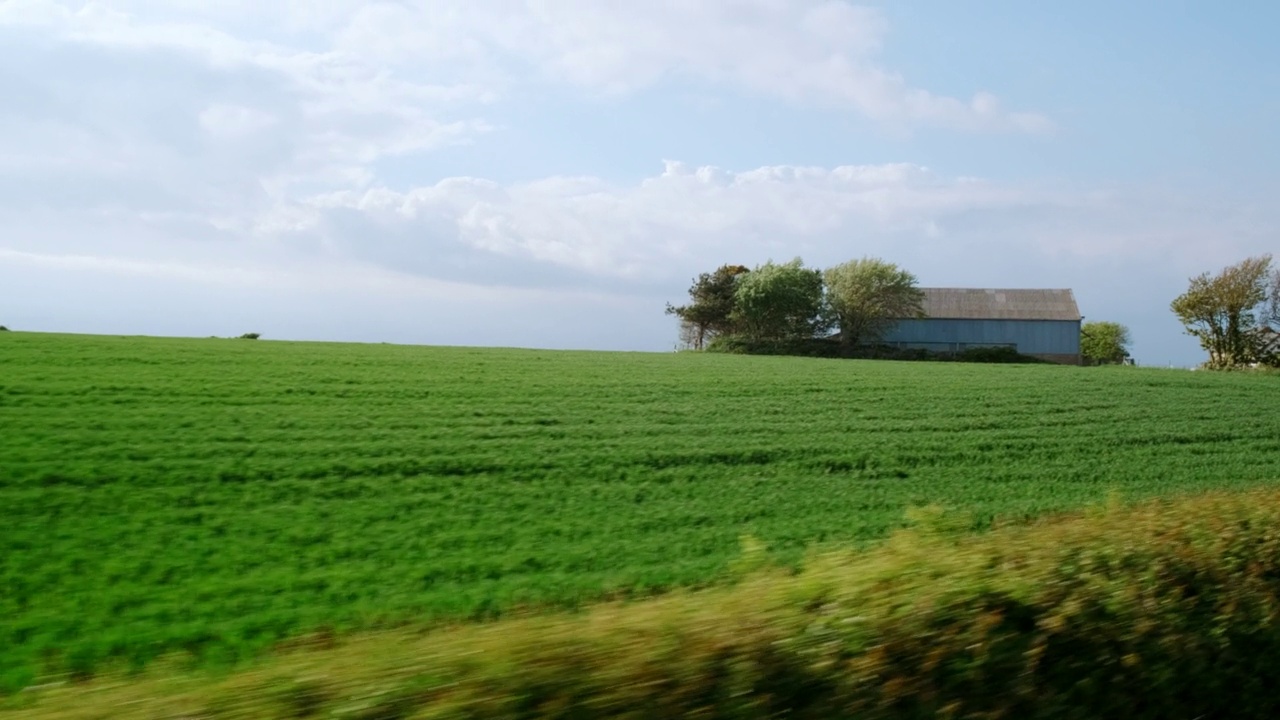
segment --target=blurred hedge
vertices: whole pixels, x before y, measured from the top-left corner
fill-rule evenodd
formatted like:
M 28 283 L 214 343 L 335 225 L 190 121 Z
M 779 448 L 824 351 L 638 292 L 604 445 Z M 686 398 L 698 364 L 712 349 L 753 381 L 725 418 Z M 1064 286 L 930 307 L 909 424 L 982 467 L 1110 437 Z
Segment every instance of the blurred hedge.
M 805 718 L 1271 718 L 1280 712 L 1280 489 L 1096 510 L 1067 519 L 965 536 L 966 522 L 918 510 L 916 527 L 867 552 L 815 555 L 800 573 L 761 568 L 745 557 L 741 578 L 730 587 L 626 604 L 602 605 L 579 614 L 520 619 L 421 635 L 390 633 L 281 656 L 260 668 L 201 687 L 162 707 L 214 717 L 307 716 L 385 718 L 594 718 L 598 717 Z M 140 682 L 101 697 L 143 717 L 162 706 L 123 698 L 153 692 Z M 53 691 L 30 709 L 96 702 L 88 688 Z

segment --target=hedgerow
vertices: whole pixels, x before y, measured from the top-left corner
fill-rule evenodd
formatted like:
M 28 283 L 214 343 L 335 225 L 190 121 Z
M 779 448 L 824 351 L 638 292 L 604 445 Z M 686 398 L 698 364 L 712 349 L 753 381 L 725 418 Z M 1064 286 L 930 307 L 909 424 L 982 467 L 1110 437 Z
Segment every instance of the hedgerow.
M 915 361 L 1037 364 L 1046 362 L 1038 358 L 1020 353 L 1015 348 L 1002 346 L 968 348 L 957 351 L 935 351 L 919 348 L 904 348 L 885 345 L 865 345 L 847 346 L 833 338 L 805 338 L 782 340 L 761 340 L 732 335 L 721 335 L 707 344 L 706 351 L 714 353 L 756 355 L 772 355 L 805 357 Z
M 25 707 L 33 719 L 73 707 L 119 707 L 122 718 L 186 712 L 209 717 L 287 717 L 305 711 L 335 718 L 593 718 L 597 717 L 816 718 L 1270 718 L 1280 711 L 1280 624 L 1280 491 L 1274 489 L 1091 510 L 1068 519 L 966 535 L 964 519 L 925 517 L 872 551 L 815 554 L 798 573 L 779 569 L 750 571 L 731 587 L 600 606 L 577 614 L 517 619 L 420 635 L 398 632 L 367 636 L 331 648 L 296 651 L 224 680 L 192 679 L 185 686 L 168 676 L 49 690 Z

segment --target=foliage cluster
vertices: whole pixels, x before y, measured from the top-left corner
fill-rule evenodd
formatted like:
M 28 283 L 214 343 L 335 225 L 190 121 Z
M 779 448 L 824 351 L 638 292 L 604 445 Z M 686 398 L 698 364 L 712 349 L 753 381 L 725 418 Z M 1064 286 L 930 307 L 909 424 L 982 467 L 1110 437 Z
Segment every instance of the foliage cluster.
M 636 597 L 724 580 L 744 532 L 760 539 L 775 562 L 794 563 L 813 543 L 873 543 L 901 524 L 907 506 L 936 503 L 968 509 L 979 527 L 996 518 L 1026 518 L 1095 502 L 1114 488 L 1132 497 L 1255 484 L 1280 477 L 1280 414 L 1262 413 L 1240 423 L 1240 408 L 1280 406 L 1280 386 L 1271 377 L 1148 370 L 1121 372 L 1040 366 L 845 362 L 706 354 L 637 354 L 13 334 L 0 341 L 0 508 L 0 681 L 10 690 L 37 682 L 47 671 L 89 673 L 117 662 L 144 668 L 160 653 L 181 649 L 199 666 L 233 665 L 291 637 L 326 628 L 337 634 L 404 623 L 426 625 L 494 617 L 525 608 L 572 607 L 604 597 Z
M 1280 367 L 1280 269 L 1273 269 L 1271 255 L 1248 258 L 1215 274 L 1204 273 L 1191 279 L 1188 290 L 1173 301 L 1171 307 L 1189 335 L 1196 337 L 1210 356 L 1204 367 L 1212 369 L 1229 369 L 1245 365 L 1260 365 Z
M 786 264 L 766 263 L 741 276 L 735 289 L 733 310 L 731 316 L 733 327 L 744 336 L 752 339 L 785 341 L 812 338 L 825 331 L 830 324 L 823 316 L 823 277 L 820 271 L 804 267 L 801 259 L 797 258 Z
M 697 350 L 718 339 L 735 339 L 746 341 L 742 346 L 760 343 L 777 349 L 792 344 L 803 349 L 810 341 L 828 336 L 833 328 L 839 329 L 842 342 L 851 349 L 861 342 L 874 342 L 901 319 L 920 316 L 923 294 L 916 286 L 915 276 L 891 263 L 875 258 L 859 258 L 825 270 L 806 268 L 799 257 L 787 263 L 766 262 L 752 270 L 740 265 L 724 265 L 712 273 L 701 273 L 689 290 L 690 304 L 682 306 L 667 305 L 667 313 L 681 318 L 683 343 Z
M 823 274 L 828 290 L 828 303 L 831 314 L 839 330 L 842 343 L 851 347 L 863 341 L 876 341 L 902 319 L 922 316 L 923 293 L 917 288 L 917 279 L 913 274 L 892 264 L 872 258 L 851 261 L 828 269 Z
M 732 317 L 734 312 L 736 287 L 738 278 L 749 271 L 744 265 L 724 265 L 712 273 L 701 273 L 689 290 L 690 305 L 679 307 L 668 304 L 666 312 L 679 316 L 688 334 L 681 339 L 688 347 L 701 350 L 709 339 L 730 334 L 733 330 Z
M 1084 322 L 1081 328 L 1081 341 L 1080 346 L 1082 357 L 1086 363 L 1095 365 L 1106 364 L 1118 364 L 1124 362 L 1129 356 L 1128 346 L 1131 342 L 1130 330 L 1125 326 L 1116 322 L 1104 321 Z
M 123 720 L 146 717 L 523 718 L 609 717 L 826 718 L 890 719 L 931 717 L 1012 719 L 1221 717 L 1270 719 L 1280 713 L 1280 666 L 1275 661 L 1280 645 L 1280 491 L 1270 490 L 1090 510 L 1076 518 L 970 536 L 954 533 L 965 525 L 924 509 L 914 514 L 920 524 L 870 552 L 815 554 L 798 574 L 758 569 L 734 586 L 636 603 L 598 606 L 578 615 L 518 619 L 427 634 L 385 633 L 354 639 L 337 647 L 288 653 L 251 670 L 217 680 L 163 675 L 46 690 L 21 699 L 28 719 L 94 717 L 99 708 L 112 707 Z

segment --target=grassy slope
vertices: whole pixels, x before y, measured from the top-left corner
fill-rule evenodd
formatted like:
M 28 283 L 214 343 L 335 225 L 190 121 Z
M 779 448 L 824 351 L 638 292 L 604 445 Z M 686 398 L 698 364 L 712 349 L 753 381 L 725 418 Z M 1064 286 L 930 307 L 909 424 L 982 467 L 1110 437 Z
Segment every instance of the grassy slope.
M 189 649 L 203 665 L 230 662 L 305 630 L 491 616 L 520 604 L 573 604 L 599 596 L 714 582 L 737 553 L 741 534 L 755 535 L 786 560 L 813 543 L 875 539 L 900 522 L 906 506 L 933 503 L 967 508 L 978 518 L 1023 517 L 1097 501 L 1113 489 L 1132 497 L 1251 484 L 1280 477 L 1280 414 L 1255 412 L 1280 405 L 1280 382 L 1267 378 L 1149 370 L 889 363 L 695 355 L 627 354 L 10 334 L 0 335 L 0 508 L 0 588 L 0 682 L 12 688 L 30 682 L 42 660 L 84 671 L 113 656 L 140 665 L 162 650 Z

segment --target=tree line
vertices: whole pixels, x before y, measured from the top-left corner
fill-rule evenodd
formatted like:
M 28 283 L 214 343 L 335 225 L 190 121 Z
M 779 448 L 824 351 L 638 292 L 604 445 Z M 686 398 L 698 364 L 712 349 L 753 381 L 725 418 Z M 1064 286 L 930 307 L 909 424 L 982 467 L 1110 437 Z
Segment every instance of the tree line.
M 689 289 L 689 304 L 679 306 L 667 305 L 666 312 L 680 318 L 682 344 L 694 349 L 704 349 L 717 340 L 728 338 L 785 343 L 829 336 L 835 330 L 842 345 L 850 347 L 879 340 L 900 318 L 923 317 L 923 292 L 917 287 L 917 278 L 908 271 L 879 258 L 865 257 L 822 270 L 805 267 L 800 257 L 786 263 L 767 262 L 752 269 L 742 265 L 723 265 L 712 272 L 699 274 Z
M 680 318 L 682 343 L 693 349 L 704 349 L 719 339 L 737 338 L 755 341 L 791 342 L 826 337 L 837 330 L 840 343 L 847 347 L 876 342 L 902 318 L 923 317 L 923 295 L 915 275 L 891 262 L 869 256 L 824 269 L 807 268 L 798 257 L 787 263 L 767 262 L 756 267 L 728 264 L 694 278 L 687 305 L 667 305 L 666 312 Z M 1204 368 L 1217 369 L 1256 366 L 1280 367 L 1280 271 L 1269 254 L 1245 259 L 1214 274 L 1206 272 L 1190 279 L 1189 288 L 1169 305 L 1190 336 L 1196 337 L 1209 356 Z M 1129 328 L 1115 322 L 1089 322 L 1082 325 L 1081 354 L 1092 364 L 1121 362 L 1128 356 Z
M 864 257 L 821 270 L 806 267 L 799 257 L 787 263 L 767 262 L 754 268 L 729 263 L 695 278 L 688 291 L 689 303 L 678 306 L 667 304 L 666 312 L 680 319 L 680 341 L 684 347 L 700 350 L 737 340 L 794 347 L 799 343 L 817 338 L 838 340 L 846 357 L 858 346 L 875 344 L 902 319 L 923 317 L 923 295 L 915 275 L 893 263 L 874 257 Z M 1121 363 L 1128 357 L 1129 329 L 1115 322 L 1100 321 L 1083 324 L 1081 336 L 1081 353 L 1089 364 Z

